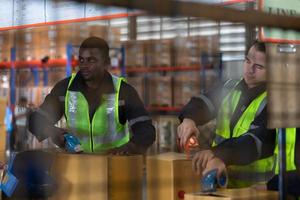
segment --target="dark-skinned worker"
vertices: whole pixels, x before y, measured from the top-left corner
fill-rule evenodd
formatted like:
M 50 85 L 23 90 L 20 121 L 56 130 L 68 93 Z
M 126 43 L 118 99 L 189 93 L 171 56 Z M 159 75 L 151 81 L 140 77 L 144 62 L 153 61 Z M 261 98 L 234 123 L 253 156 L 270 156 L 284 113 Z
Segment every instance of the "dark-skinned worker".
M 75 74 L 58 82 L 47 96 L 37 111 L 31 114 L 29 124 L 29 129 L 37 138 L 40 141 L 50 137 L 54 143 L 61 147 L 65 146 L 65 140 L 63 136 L 66 131 L 74 135 L 79 139 L 83 152 L 96 152 L 122 155 L 123 154 L 144 154 L 149 146 L 155 141 L 155 129 L 147 112 L 135 89 L 122 78 L 113 75 L 108 72 L 108 67 L 110 66 L 109 47 L 106 41 L 100 38 L 94 37 L 90 37 L 83 41 L 79 49 L 79 71 Z M 67 130 L 53 126 L 60 120 L 63 115 L 66 118 Z
M 204 174 L 213 169 L 218 169 L 218 175 L 227 168 L 229 180 L 228 187 L 232 188 L 243 187 L 258 183 L 265 183 L 274 175 L 275 161 L 273 154 L 275 145 L 276 131 L 267 129 L 266 86 L 266 48 L 264 43 L 255 41 L 249 50 L 245 58 L 243 69 L 243 78 L 238 81 L 229 80 L 225 84 L 215 88 L 199 97 L 193 97 L 181 112 L 179 118 L 183 122 L 178 126 L 177 135 L 180 140 L 180 146 L 183 148 L 191 136 L 200 134 L 197 125 L 201 125 L 216 117 L 216 130 L 212 145 L 208 149 L 202 150 L 196 153 L 193 158 L 193 167 L 196 172 Z

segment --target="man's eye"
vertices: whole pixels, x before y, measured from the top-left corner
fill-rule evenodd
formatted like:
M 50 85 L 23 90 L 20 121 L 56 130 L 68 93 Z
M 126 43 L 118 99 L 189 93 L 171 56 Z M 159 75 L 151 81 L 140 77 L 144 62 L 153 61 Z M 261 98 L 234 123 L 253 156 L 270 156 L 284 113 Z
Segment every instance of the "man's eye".
M 260 70 L 264 69 L 264 67 L 259 65 L 255 65 L 255 68 Z
M 91 63 L 95 63 L 97 60 L 94 58 L 88 58 L 88 62 Z
M 82 63 L 84 63 L 84 59 L 80 58 L 79 57 L 79 62 Z

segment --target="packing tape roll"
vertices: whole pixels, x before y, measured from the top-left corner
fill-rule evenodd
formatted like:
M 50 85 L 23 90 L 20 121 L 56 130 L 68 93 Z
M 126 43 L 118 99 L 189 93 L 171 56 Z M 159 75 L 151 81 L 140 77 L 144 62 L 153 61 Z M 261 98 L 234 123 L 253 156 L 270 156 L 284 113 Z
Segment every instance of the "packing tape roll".
M 218 179 L 217 177 L 217 183 L 220 188 L 227 188 L 228 180 L 228 175 L 226 170 L 225 173 L 224 171 Z

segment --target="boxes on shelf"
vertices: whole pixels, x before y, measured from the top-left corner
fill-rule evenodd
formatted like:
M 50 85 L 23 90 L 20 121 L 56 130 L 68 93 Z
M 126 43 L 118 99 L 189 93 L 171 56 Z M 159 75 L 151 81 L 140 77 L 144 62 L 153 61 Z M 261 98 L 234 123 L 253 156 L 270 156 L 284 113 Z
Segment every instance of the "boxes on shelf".
M 18 99 L 23 96 L 27 98 L 28 99 L 28 103 L 32 104 L 35 106 L 39 106 L 44 100 L 44 99 L 49 92 L 51 91 L 51 87 L 35 86 L 37 87 L 17 87 L 16 90 L 16 100 L 18 103 Z
M 275 191 L 260 190 L 252 188 L 243 188 L 239 189 L 220 189 L 216 192 L 213 193 L 213 195 L 209 194 L 201 193 L 185 194 L 184 197 L 185 200 L 255 200 L 264 200 L 266 199 L 271 200 L 275 200 L 279 198 L 279 193 Z
M 174 77 L 174 106 L 182 107 L 183 106 L 189 101 L 192 96 L 196 96 L 200 94 L 200 76 L 198 75 L 191 76 L 185 75 L 179 75 Z
M 53 86 L 58 82 L 66 77 L 66 72 L 65 68 L 61 67 L 55 67 L 57 68 L 52 67 L 54 68 L 50 68 L 48 74 L 48 86 Z
M 16 47 L 27 45 L 30 46 L 28 45 L 36 46 L 40 45 L 42 38 L 39 37 L 39 31 L 35 31 L 37 30 L 33 28 L 28 28 L 30 29 L 24 29 L 16 30 L 14 36 L 14 38 L 16 42 Z
M 89 32 L 89 36 L 93 36 L 100 37 L 104 39 L 108 38 L 108 28 L 104 26 L 98 25 L 90 25 L 89 27 L 88 25 Z
M 16 61 L 22 61 L 39 60 L 40 58 L 40 50 L 37 46 L 33 46 L 31 47 L 27 45 L 22 46 L 16 47 Z
M 149 105 L 152 106 L 172 106 L 172 77 L 170 76 L 160 76 L 162 77 L 156 76 L 158 77 L 149 77 L 148 81 L 149 89 Z
M 13 45 L 13 33 L 10 31 L 4 31 L 0 32 L 0 62 L 3 62 L 10 61 L 10 56 L 11 48 Z
M 11 56 L 10 52 L 11 52 L 10 48 L 4 49 L 6 48 L 2 48 L 2 50 L 0 47 L 0 62 L 7 62 L 11 60 L 10 56 Z
M 174 60 L 175 66 L 196 66 L 194 65 L 200 66 L 201 60 L 201 55 L 204 51 L 205 52 L 209 54 L 214 54 L 219 51 L 219 44 L 218 37 L 216 36 L 193 36 L 189 37 L 178 37 L 174 39 Z
M 198 37 L 176 37 L 178 38 L 174 38 L 173 42 L 174 48 L 174 65 L 177 66 L 190 66 L 199 65 L 200 63 L 200 50 L 198 44 Z
M 147 164 L 146 168 L 147 172 L 147 200 L 163 200 L 167 199 L 174 200 L 178 200 L 183 199 L 184 193 L 190 193 L 198 191 L 201 189 L 200 184 L 201 177 L 193 172 L 192 167 L 192 160 L 187 160 L 184 154 L 171 152 L 147 157 Z
M 177 116 L 160 116 L 154 119 L 158 120 L 157 121 L 157 126 L 156 128 L 157 136 L 156 138 L 157 152 L 166 152 L 171 151 L 176 152 L 177 150 L 178 152 L 176 138 L 177 140 L 177 128 L 179 124 L 179 121 Z
M 58 185 L 58 191 L 49 199 L 58 200 L 70 200 L 93 199 L 104 199 L 117 200 L 122 199 L 126 200 L 137 199 L 142 199 L 142 189 L 143 163 L 142 156 L 105 156 L 97 154 L 65 154 L 61 153 L 55 155 L 51 173 Z
M 165 66 L 171 66 L 172 64 L 172 41 L 170 40 L 164 39 L 166 40 L 152 40 L 145 42 L 146 48 L 146 59 L 147 65 L 148 67 Z
M 14 36 L 12 31 L 0 31 L 0 47 L 1 47 L 0 49 L 10 49 L 13 45 L 13 36 Z
M 16 87 L 29 87 L 38 86 L 43 84 L 42 79 L 43 81 L 43 72 L 40 70 L 38 70 L 38 85 L 35 85 L 35 78 L 33 72 L 32 73 L 31 69 L 25 68 L 27 69 L 20 69 L 16 70 L 16 74 L 15 83 Z
M 136 90 L 139 95 L 139 96 L 144 103 L 145 103 L 145 80 L 143 76 L 140 76 L 136 77 L 129 77 L 127 78 L 127 82 L 136 89 Z
M 144 67 L 146 66 L 145 61 L 146 58 L 145 47 L 144 43 L 140 41 L 129 41 L 124 43 L 124 46 L 126 54 L 125 59 L 125 63 L 126 67 Z

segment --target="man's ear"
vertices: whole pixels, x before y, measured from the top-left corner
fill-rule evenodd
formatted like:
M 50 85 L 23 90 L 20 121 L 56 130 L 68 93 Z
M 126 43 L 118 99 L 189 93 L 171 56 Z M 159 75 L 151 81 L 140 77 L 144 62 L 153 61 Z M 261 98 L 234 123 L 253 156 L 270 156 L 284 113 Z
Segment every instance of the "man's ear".
M 111 60 L 110 57 L 107 57 L 106 61 L 105 59 L 105 65 L 109 65 L 108 66 L 111 64 Z

